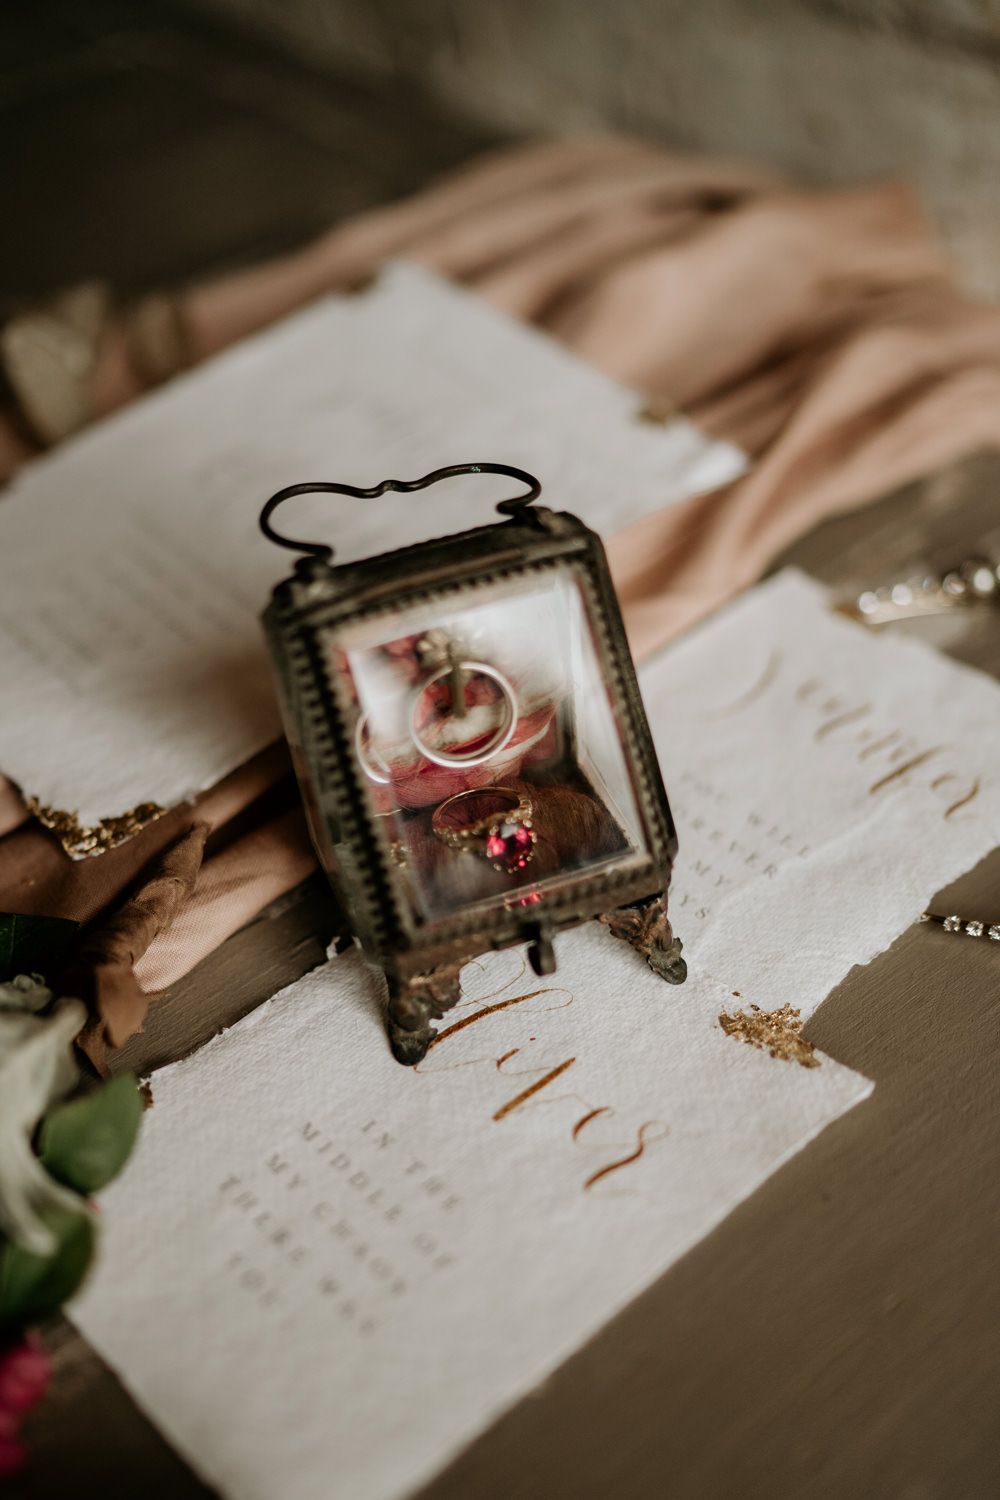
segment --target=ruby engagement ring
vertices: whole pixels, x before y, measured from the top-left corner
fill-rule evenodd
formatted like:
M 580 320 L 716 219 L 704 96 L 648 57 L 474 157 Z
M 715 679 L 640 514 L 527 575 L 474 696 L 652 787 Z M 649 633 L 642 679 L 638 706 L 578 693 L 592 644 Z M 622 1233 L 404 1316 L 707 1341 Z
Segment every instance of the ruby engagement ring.
M 447 846 L 462 852 L 475 853 L 489 860 L 499 872 L 513 874 L 526 867 L 533 857 L 537 836 L 532 826 L 532 804 L 529 798 L 509 788 L 488 787 L 463 791 L 447 799 L 436 808 L 432 817 L 432 829 L 437 838 Z

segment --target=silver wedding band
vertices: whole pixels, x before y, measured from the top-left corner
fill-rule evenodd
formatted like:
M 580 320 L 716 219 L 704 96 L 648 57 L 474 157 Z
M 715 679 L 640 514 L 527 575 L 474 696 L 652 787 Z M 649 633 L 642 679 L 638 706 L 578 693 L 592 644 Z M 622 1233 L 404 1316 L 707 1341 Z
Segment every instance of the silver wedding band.
M 417 723 L 420 701 L 426 691 L 439 681 L 452 675 L 455 668 L 451 665 L 443 667 L 424 680 L 413 695 L 410 714 L 410 737 L 421 755 L 435 764 L 448 768 L 473 766 L 484 763 L 504 749 L 514 734 L 518 717 L 518 706 L 513 687 L 502 673 L 485 663 L 463 659 L 458 664 L 459 669 L 467 674 L 484 676 L 495 682 L 500 689 L 505 707 L 505 718 L 492 740 L 483 748 L 467 754 L 453 754 L 430 747 L 422 738 Z

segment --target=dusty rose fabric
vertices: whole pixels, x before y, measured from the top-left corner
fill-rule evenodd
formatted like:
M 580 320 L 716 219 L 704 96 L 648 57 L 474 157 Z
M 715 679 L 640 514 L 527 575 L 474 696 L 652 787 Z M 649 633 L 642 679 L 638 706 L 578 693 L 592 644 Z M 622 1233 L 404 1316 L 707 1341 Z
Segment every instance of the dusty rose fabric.
M 80 996 L 87 1002 L 89 1018 L 77 1041 L 99 1072 L 106 1072 L 108 1051 L 120 1046 L 142 1026 L 149 1001 L 136 976 L 136 963 L 158 933 L 169 927 L 184 896 L 191 893 L 200 870 L 208 827 L 197 823 L 152 860 L 139 890 L 125 903 L 87 928 L 75 947 L 64 973 L 56 978 L 57 993 Z
M 164 991 L 259 911 L 300 882 L 315 868 L 315 858 L 300 810 L 296 807 L 265 823 L 204 862 L 192 893 L 180 904 L 171 925 L 157 935 L 134 967 L 141 988 L 148 993 Z
M 730 487 L 647 518 L 610 541 L 609 550 L 634 650 L 643 657 L 760 575 L 774 556 L 821 519 L 866 501 L 974 447 L 1000 443 L 1000 312 L 962 297 L 909 189 L 893 184 L 847 191 L 800 192 L 754 167 L 682 157 L 633 140 L 568 140 L 485 157 L 417 196 L 349 221 L 294 255 L 192 290 L 185 306 L 198 353 L 206 356 L 322 294 L 365 279 L 390 255 L 407 255 L 471 287 L 510 313 L 535 322 L 611 375 L 637 388 L 662 410 L 683 409 L 711 431 L 742 444 L 754 459 L 750 474 Z M 136 968 L 145 989 L 160 990 L 305 873 L 312 863 L 297 812 L 268 821 L 209 856 L 170 928 L 155 938 Z M 9 906 L 29 878 L 31 909 L 91 914 L 136 878 L 135 851 L 86 862 L 72 873 L 46 836 L 31 824 L 0 841 L 0 901 Z M 231 804 L 244 815 L 262 800 L 260 778 L 244 783 L 228 778 Z M 10 790 L 0 794 L 0 833 L 23 815 Z

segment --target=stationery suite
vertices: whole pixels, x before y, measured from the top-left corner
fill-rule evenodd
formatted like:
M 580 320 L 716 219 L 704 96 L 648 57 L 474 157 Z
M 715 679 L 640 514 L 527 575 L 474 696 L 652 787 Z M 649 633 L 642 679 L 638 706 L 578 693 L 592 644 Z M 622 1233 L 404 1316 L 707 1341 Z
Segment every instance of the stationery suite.
M 538 473 L 552 508 L 570 508 L 605 536 L 670 503 L 735 478 L 745 465 L 739 449 L 709 440 L 683 418 L 661 425 L 641 420 L 642 398 L 587 365 L 554 341 L 415 265 L 395 264 L 368 291 L 331 297 L 236 347 L 32 465 L 15 481 L 0 510 L 0 693 L 20 711 L 0 718 L 0 767 L 73 853 L 90 852 L 98 829 L 103 847 L 219 780 L 281 733 L 258 615 L 288 561 L 258 533 L 257 514 L 270 492 L 297 481 L 332 478 L 366 487 L 388 476 L 409 480 L 448 464 L 503 461 Z M 464 478 L 418 496 L 386 495 L 375 502 L 304 496 L 287 513 L 292 531 L 332 541 L 342 561 L 495 519 L 493 504 L 510 492 L 510 480 Z
M 706 1233 L 795 1151 L 869 1092 L 869 1082 L 812 1049 L 797 1027 L 855 962 L 866 962 L 918 916 L 930 895 L 999 840 L 1000 786 L 996 773 L 1000 687 L 906 639 L 874 636 L 832 614 L 823 589 L 788 572 L 745 596 L 643 669 L 642 687 L 681 833 L 670 906 L 691 967 L 685 986 L 668 988 L 604 928 L 594 923 L 557 939 L 558 972 L 536 979 L 518 950 L 489 955 L 464 970 L 462 998 L 417 1069 L 399 1069 L 384 1044 L 379 977 L 354 952 L 322 965 L 192 1057 L 154 1075 L 154 1102 L 132 1162 L 103 1198 L 103 1256 L 73 1316 L 169 1438 L 205 1478 L 236 1498 L 391 1500 L 425 1481 Z
M 520 949 L 488 954 L 463 970 L 463 994 L 417 1068 L 399 1068 L 385 1044 L 382 979 L 356 952 L 325 963 L 187 1060 L 159 1071 L 135 1156 L 103 1199 L 101 1256 L 72 1315 L 192 1467 L 237 1500 L 394 1500 L 430 1477 L 702 1237 L 784 1161 L 869 1092 L 869 1082 L 813 1050 L 800 1026 L 853 964 L 868 961 L 919 915 L 930 895 L 1000 841 L 999 688 L 910 641 L 872 635 L 834 615 L 822 589 L 790 572 L 746 595 L 644 668 L 641 685 L 681 838 L 669 905 L 690 966 L 687 984 L 672 989 L 596 922 L 557 938 L 558 972 L 537 979 Z M 540 475 L 546 501 L 608 535 L 652 511 L 738 476 L 744 456 L 684 422 L 644 423 L 640 399 L 542 336 L 415 266 L 395 264 L 368 291 L 327 299 L 215 360 L 26 470 L 0 509 L 0 691 L 21 710 L 0 720 L 0 766 L 75 855 L 106 846 L 218 780 L 280 733 L 258 613 L 287 564 L 257 533 L 257 512 L 269 492 L 296 481 L 411 479 L 450 463 L 504 461 Z M 506 487 L 481 475 L 420 495 L 362 501 L 302 496 L 287 529 L 335 543 L 340 561 L 489 521 Z

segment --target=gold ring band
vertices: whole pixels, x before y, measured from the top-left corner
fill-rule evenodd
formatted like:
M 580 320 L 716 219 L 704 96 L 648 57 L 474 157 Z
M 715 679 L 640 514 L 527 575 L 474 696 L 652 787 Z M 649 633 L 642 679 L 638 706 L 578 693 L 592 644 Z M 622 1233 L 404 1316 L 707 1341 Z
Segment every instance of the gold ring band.
M 532 859 L 537 838 L 532 826 L 532 802 L 528 796 L 503 787 L 488 787 L 465 790 L 447 799 L 436 808 L 431 821 L 432 831 L 445 845 L 460 852 L 480 854 L 489 860 L 496 870 L 510 874 L 524 868 Z M 509 799 L 509 805 L 500 807 L 460 828 L 450 827 L 441 819 L 446 810 L 471 798 L 480 798 L 490 795 Z

